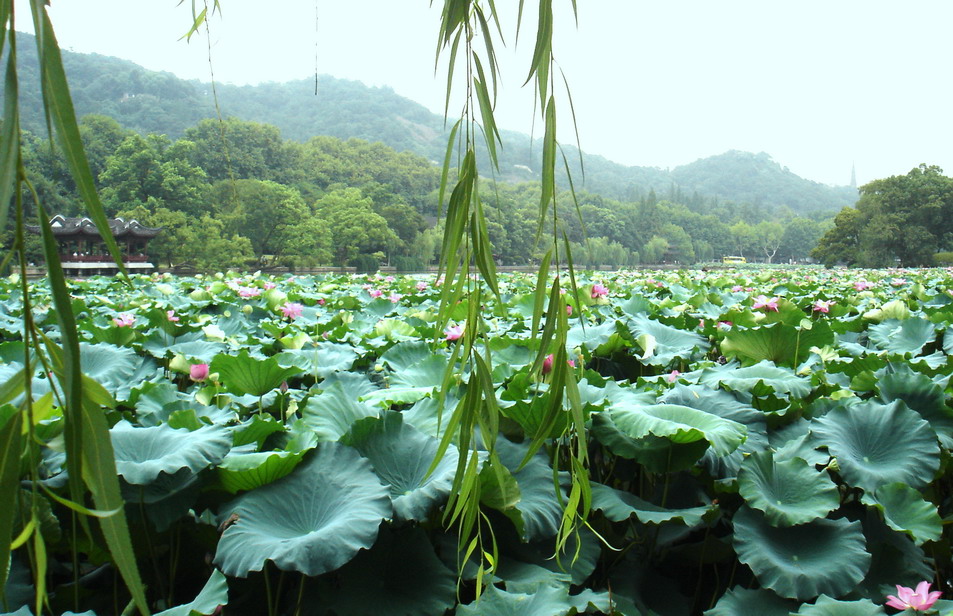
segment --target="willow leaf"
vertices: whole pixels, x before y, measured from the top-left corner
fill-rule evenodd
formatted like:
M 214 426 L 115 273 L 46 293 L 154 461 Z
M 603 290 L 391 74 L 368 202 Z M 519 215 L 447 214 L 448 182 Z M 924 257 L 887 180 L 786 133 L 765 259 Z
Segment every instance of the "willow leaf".
M 22 449 L 22 414 L 14 409 L 12 413 L 0 427 L 0 502 L 13 503 L 17 497 L 19 486 L 19 478 L 20 460 Z M 5 587 L 9 570 L 12 534 L 15 508 L 11 506 L 0 507 L 0 598 Z

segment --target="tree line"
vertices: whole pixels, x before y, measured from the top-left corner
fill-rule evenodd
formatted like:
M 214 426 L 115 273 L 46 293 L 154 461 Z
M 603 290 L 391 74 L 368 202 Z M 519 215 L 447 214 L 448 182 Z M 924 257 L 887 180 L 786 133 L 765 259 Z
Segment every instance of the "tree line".
M 87 115 L 80 120 L 81 133 L 106 213 L 165 229 L 149 246 L 150 256 L 164 266 L 187 266 L 207 270 L 242 267 L 345 265 L 363 256 L 411 270 L 438 260 L 442 232 L 438 205 L 439 165 L 423 157 L 362 140 L 317 136 L 303 143 L 283 139 L 277 127 L 235 119 L 199 121 L 175 141 L 162 134 L 140 134 L 124 128 L 109 116 Z M 769 262 L 805 259 L 830 224 L 823 213 L 799 217 L 791 209 L 738 204 L 685 194 L 673 184 L 668 194 L 649 193 L 632 200 L 616 200 L 585 191 L 559 193 L 556 232 L 572 241 L 575 261 L 581 265 L 619 267 L 667 262 L 685 264 L 716 259 L 731 253 Z M 532 263 L 541 256 L 536 239 L 540 183 L 486 182 L 482 195 L 495 259 L 504 266 Z M 25 163 L 40 198 L 51 212 L 77 216 L 82 211 L 64 161 L 50 153 L 48 141 L 26 134 Z

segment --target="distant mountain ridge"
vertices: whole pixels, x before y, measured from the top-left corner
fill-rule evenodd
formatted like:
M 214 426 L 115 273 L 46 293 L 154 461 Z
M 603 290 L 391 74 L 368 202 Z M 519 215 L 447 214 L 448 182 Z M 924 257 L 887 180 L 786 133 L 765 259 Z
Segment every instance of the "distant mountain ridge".
M 316 135 L 379 141 L 399 151 L 411 151 L 436 162 L 443 159 L 447 135 L 443 118 L 419 104 L 396 94 L 391 88 L 368 87 L 359 82 L 319 76 L 316 96 L 314 79 L 250 86 L 216 85 L 219 109 L 223 115 L 277 126 L 285 138 L 302 141 Z M 732 151 L 668 170 L 655 167 L 627 167 L 595 154 L 583 153 L 586 181 L 578 168 L 572 169 L 576 187 L 617 199 L 633 201 L 654 191 L 662 198 L 671 194 L 711 198 L 772 208 L 787 206 L 797 213 L 838 210 L 857 201 L 857 190 L 849 187 L 832 187 L 796 176 L 765 154 Z M 202 118 L 217 117 L 211 84 L 179 79 L 170 73 L 150 71 L 132 62 L 112 57 L 63 51 L 63 58 L 78 114 L 100 113 L 113 117 L 124 126 L 142 133 L 155 132 L 176 138 Z M 498 179 L 515 182 L 539 180 L 539 147 L 528 135 L 504 131 Z M 42 135 L 46 127 L 42 117 L 35 45 L 23 44 L 17 46 L 21 72 L 22 127 Z M 574 146 L 563 145 L 571 167 L 578 166 L 578 152 Z

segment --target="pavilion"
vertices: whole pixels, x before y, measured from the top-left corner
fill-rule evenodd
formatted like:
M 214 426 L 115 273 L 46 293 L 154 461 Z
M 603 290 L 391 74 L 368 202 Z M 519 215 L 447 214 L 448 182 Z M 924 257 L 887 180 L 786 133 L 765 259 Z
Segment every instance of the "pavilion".
M 50 220 L 50 226 L 59 247 L 59 256 L 66 276 L 84 277 L 94 275 L 115 275 L 119 269 L 110 255 L 94 222 L 88 218 L 70 217 L 55 215 Z M 124 267 L 131 273 L 150 273 L 156 269 L 145 253 L 146 243 L 158 235 L 162 229 L 147 227 L 135 220 L 126 221 L 122 218 L 108 219 L 109 227 L 121 251 Z M 39 234 L 40 226 L 28 225 L 28 231 Z

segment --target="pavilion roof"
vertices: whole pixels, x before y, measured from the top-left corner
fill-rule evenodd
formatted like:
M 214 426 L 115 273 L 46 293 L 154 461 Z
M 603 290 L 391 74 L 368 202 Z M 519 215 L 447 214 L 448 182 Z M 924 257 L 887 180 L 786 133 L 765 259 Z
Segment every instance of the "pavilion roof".
M 65 217 L 61 215 L 55 215 L 50 220 L 50 225 L 54 236 L 60 238 L 76 237 L 81 238 L 101 238 L 100 233 L 94 222 L 86 217 Z M 114 237 L 118 239 L 127 238 L 152 238 L 159 234 L 162 228 L 147 227 L 135 220 L 126 220 L 122 218 L 114 218 L 107 221 Z M 35 225 L 26 226 L 31 232 L 40 233 L 40 227 Z

